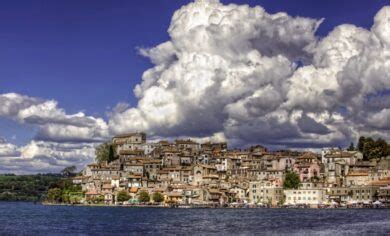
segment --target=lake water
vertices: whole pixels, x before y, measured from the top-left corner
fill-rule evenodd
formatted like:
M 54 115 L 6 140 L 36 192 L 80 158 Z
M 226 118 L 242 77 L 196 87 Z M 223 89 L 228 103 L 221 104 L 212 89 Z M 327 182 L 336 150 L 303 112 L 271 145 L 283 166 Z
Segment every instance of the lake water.
M 281 234 L 296 235 L 308 235 L 363 234 L 390 235 L 390 209 L 270 209 L 179 209 L 145 208 L 103 207 L 55 206 L 36 205 L 29 203 L 0 202 L 0 235 L 13 234 L 37 235 L 70 234 L 97 234 L 102 235 L 119 234 L 123 235 L 134 234 L 151 234 L 155 235 L 174 234 L 224 234 L 228 235 L 237 234 L 260 234 L 277 235 Z

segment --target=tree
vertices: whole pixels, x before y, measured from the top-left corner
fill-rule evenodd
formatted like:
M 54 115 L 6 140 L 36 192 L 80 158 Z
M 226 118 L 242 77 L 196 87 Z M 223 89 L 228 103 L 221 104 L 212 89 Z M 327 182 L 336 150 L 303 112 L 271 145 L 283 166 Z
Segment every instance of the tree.
M 148 202 L 150 201 L 150 197 L 148 193 L 149 192 L 143 191 L 141 191 L 138 198 L 140 202 Z
M 111 144 L 109 147 L 109 153 L 108 158 L 109 162 L 110 162 L 116 159 L 115 156 L 114 150 L 114 146 Z
M 104 202 L 104 196 L 102 195 L 99 196 L 93 199 L 93 202 L 99 204 L 105 203 Z
M 59 188 L 53 188 L 48 190 L 47 199 L 51 202 L 61 202 L 62 200 L 62 190 Z
M 357 148 L 358 151 L 363 152 L 363 150 L 365 142 L 365 138 L 366 137 L 362 136 L 360 137 L 359 138 Z
M 128 201 L 130 198 L 129 194 L 125 191 L 120 191 L 119 193 L 118 191 L 117 197 L 117 201 L 120 202 Z
M 349 151 L 354 151 L 355 149 L 354 144 L 355 143 L 351 142 L 349 147 L 346 149 Z
M 105 161 L 110 162 L 118 158 L 115 154 L 115 146 L 110 142 L 105 142 L 107 143 L 103 143 L 96 148 L 95 153 L 96 157 L 95 160 L 99 163 L 103 162 Z
M 363 149 L 363 155 L 366 160 L 374 159 L 378 159 L 382 157 L 387 156 L 390 154 L 389 150 L 389 146 L 386 141 L 385 141 L 382 139 L 374 140 L 371 138 L 367 138 L 365 141 Z
M 298 188 L 300 184 L 300 180 L 299 176 L 295 172 L 289 171 L 287 173 L 286 171 L 286 176 L 283 184 L 283 188 L 288 189 L 296 189 Z
M 61 171 L 61 173 L 62 175 L 66 177 L 69 177 L 74 175 L 77 169 L 76 166 L 70 166 L 65 168 Z
M 153 195 L 153 200 L 154 202 L 158 202 L 159 203 L 164 201 L 164 198 L 162 194 L 158 192 L 155 192 Z

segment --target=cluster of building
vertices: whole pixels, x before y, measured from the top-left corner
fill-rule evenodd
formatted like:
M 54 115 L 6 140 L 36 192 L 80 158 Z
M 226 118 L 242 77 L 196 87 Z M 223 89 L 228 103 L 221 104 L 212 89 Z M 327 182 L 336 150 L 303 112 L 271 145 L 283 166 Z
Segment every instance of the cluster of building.
M 132 133 L 115 137 L 111 140 L 118 158 L 114 161 L 90 164 L 83 170 L 82 175 L 74 178 L 72 183 L 81 185 L 85 195 L 84 202 L 89 202 L 96 198 L 103 197 L 106 204 L 118 204 L 117 195 L 120 191 L 126 191 L 131 197 L 131 201 L 136 202 L 141 191 L 145 191 L 152 195 L 157 192 L 161 193 L 166 204 L 199 205 L 264 205 L 271 206 L 294 205 L 308 205 L 312 206 L 327 205 L 360 204 L 390 204 L 390 157 L 384 157 L 378 160 L 364 161 L 362 154 L 356 151 L 347 151 L 336 149 L 323 150 L 321 154 L 307 152 L 285 151 L 270 152 L 261 145 L 253 146 L 245 150 L 229 150 L 226 143 L 198 143 L 192 140 L 159 141 L 155 143 L 147 142 L 145 133 Z M 283 183 L 289 171 L 297 173 L 301 183 L 298 189 L 283 189 Z

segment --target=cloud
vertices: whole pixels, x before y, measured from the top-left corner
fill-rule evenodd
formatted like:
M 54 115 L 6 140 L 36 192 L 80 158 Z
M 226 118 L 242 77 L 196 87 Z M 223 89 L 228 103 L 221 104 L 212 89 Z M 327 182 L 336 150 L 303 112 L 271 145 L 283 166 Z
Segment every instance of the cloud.
M 133 89 L 139 103 L 133 107 L 120 102 L 108 115 L 108 119 L 88 116 L 83 113 L 68 114 L 53 100 L 46 100 L 13 93 L 0 95 L 0 115 L 37 128 L 35 139 L 21 148 L 0 140 L 0 163 L 3 169 L 18 171 L 18 167 L 31 171 L 57 169 L 72 163 L 81 165 L 93 159 L 93 145 L 113 135 L 131 131 L 145 131 L 152 139 L 190 137 L 200 140 L 211 140 L 228 141 L 231 146 L 241 146 L 258 143 L 274 148 L 317 148 L 333 146 L 344 146 L 361 135 L 366 135 L 390 139 L 389 103 L 390 99 L 390 6 L 383 7 L 376 15 L 371 29 L 365 29 L 349 24 L 339 25 L 323 38 L 315 37 L 316 30 L 323 20 L 290 16 L 285 13 L 268 14 L 261 6 L 253 7 L 233 4 L 225 5 L 214 0 L 199 0 L 182 7 L 174 13 L 168 30 L 169 40 L 151 48 L 140 48 L 139 53 L 149 59 L 154 65 L 143 73 L 142 81 Z
M 76 142 L 85 141 L 90 142 L 97 141 L 101 141 L 108 137 L 108 127 L 105 121 L 101 118 L 96 118 L 91 116 L 87 116 L 81 112 L 74 114 L 67 114 L 62 108 L 58 108 L 58 104 L 57 101 L 40 99 L 40 98 L 31 97 L 14 93 L 0 94 L 0 116 L 12 119 L 22 124 L 30 125 L 38 128 L 38 132 L 35 139 L 48 141 L 69 142 Z
M 389 103 L 381 101 L 390 99 L 389 28 L 389 7 L 385 7 L 375 16 L 373 28 L 369 30 L 346 24 L 338 26 L 324 38 L 316 38 L 315 33 L 322 20 L 289 16 L 284 13 L 268 14 L 263 8 L 232 4 L 224 5 L 216 1 L 195 1 L 174 12 L 168 32 L 171 39 L 153 48 L 139 50 L 142 55 L 148 57 L 155 66 L 143 73 L 142 82 L 135 87 L 134 92 L 139 100 L 137 106 L 113 113 L 108 123 L 111 133 L 141 130 L 160 137 L 184 136 L 206 138 L 218 133 L 235 145 L 261 143 L 283 147 L 321 147 L 346 144 L 360 134 L 366 133 L 389 138 L 385 131 L 389 127 L 388 112 Z M 303 62 L 303 66 L 297 68 L 297 62 Z
M 12 156 L 16 156 L 20 155 L 20 153 L 15 145 L 8 143 L 5 139 L 0 137 L 0 159 L 1 157 Z
M 87 164 L 93 162 L 94 158 L 94 148 L 101 142 L 109 139 L 108 126 L 106 122 L 101 118 L 90 117 L 81 112 L 74 114 L 68 114 L 61 108 L 57 107 L 57 101 L 31 97 L 14 93 L 0 94 L 0 116 L 11 119 L 23 125 L 34 127 L 37 131 L 33 139 L 25 145 L 18 146 L 8 142 L 4 138 L 0 138 L 0 172 L 10 172 L 19 174 L 26 173 L 33 173 L 58 172 L 67 166 L 76 165 L 80 170 Z
M 302 115 L 298 121 L 298 126 L 302 132 L 307 133 L 322 134 L 326 134 L 330 133 L 330 130 L 324 125 L 315 121 L 314 119 L 306 115 Z
M 86 143 L 79 143 L 75 144 L 38 141 L 32 141 L 27 144 L 20 147 L 7 143 L 0 144 L 0 172 L 10 172 L 18 174 L 33 173 L 57 173 L 67 166 L 75 165 L 80 170 L 85 167 L 86 164 L 93 162 L 94 152 L 96 144 Z

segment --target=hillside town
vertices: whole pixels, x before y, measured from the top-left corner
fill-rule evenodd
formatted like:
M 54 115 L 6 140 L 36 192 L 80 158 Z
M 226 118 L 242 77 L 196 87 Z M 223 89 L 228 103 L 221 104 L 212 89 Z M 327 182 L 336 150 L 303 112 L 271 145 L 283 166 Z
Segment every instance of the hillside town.
M 361 152 L 336 149 L 326 149 L 321 153 L 289 151 L 269 151 L 261 145 L 252 146 L 245 150 L 228 149 L 227 143 L 199 143 L 189 139 L 184 140 L 148 142 L 145 133 L 138 132 L 113 137 L 110 151 L 114 153 L 115 159 L 88 164 L 83 170 L 82 174 L 73 178 L 73 184 L 81 186 L 84 196 L 80 203 L 93 204 L 99 200 L 108 205 L 132 205 L 147 204 L 164 206 L 187 207 L 206 206 L 223 207 L 339 207 L 390 206 L 390 156 L 384 156 L 380 158 L 365 160 Z M 290 184 L 291 176 L 297 178 L 296 186 Z M 128 198 L 119 197 L 124 194 Z M 161 198 L 152 197 L 157 195 Z

